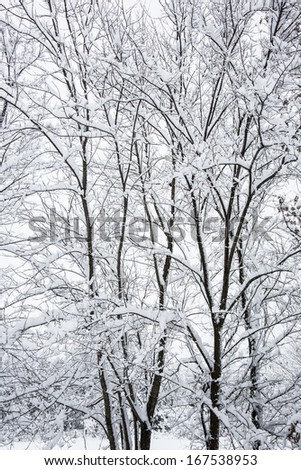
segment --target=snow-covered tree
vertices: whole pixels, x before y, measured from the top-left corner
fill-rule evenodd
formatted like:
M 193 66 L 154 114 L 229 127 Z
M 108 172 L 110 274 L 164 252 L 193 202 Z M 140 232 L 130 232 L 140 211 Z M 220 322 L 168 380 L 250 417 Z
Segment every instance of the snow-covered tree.
M 299 276 L 300 249 L 298 199 L 293 207 L 278 199 L 280 189 L 296 183 L 300 173 L 300 108 L 298 86 L 298 3 L 290 0 L 234 1 L 163 0 L 159 18 L 153 19 L 141 9 L 128 10 L 119 2 L 88 0 L 11 0 L 0 9 L 3 46 L 1 133 L 3 138 L 2 165 L 3 172 L 1 246 L 3 257 L 4 417 L 10 440 L 14 428 L 17 438 L 41 436 L 51 448 L 62 442 L 68 429 L 93 421 L 111 449 L 150 449 L 152 430 L 161 428 L 164 415 L 169 429 L 179 421 L 183 430 L 193 429 L 194 444 L 208 448 L 279 448 L 284 442 L 297 444 L 299 420 L 295 406 L 299 375 L 292 367 L 288 372 L 283 365 L 300 328 L 300 287 Z

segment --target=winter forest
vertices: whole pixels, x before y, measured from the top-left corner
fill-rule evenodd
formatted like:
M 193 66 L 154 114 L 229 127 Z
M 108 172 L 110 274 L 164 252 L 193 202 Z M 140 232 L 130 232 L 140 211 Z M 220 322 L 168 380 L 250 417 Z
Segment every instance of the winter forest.
M 96 439 L 101 449 L 150 449 L 162 436 L 183 440 L 190 449 L 301 449 L 301 282 L 300 5 L 298 0 L 165 0 L 132 2 L 113 0 L 1 0 L 1 34 L 0 130 L 1 138 L 1 217 L 0 240 L 1 264 L 1 439 L 3 447 L 12 448 L 21 442 L 51 449 L 70 445 L 77 436 Z

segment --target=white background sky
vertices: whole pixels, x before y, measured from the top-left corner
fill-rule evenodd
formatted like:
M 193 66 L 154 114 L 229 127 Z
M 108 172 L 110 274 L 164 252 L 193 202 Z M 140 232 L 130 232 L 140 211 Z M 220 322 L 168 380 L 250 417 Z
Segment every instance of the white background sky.
M 125 6 L 141 5 L 145 5 L 150 13 L 153 15 L 151 16 L 159 16 L 161 7 L 159 1 L 160 0 L 123 0 Z

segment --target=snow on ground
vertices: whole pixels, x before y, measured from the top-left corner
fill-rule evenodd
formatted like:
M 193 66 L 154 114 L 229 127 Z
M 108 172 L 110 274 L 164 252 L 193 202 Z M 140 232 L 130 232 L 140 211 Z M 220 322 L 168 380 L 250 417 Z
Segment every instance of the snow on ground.
M 107 449 L 107 442 L 94 437 L 85 437 L 82 435 L 74 438 L 69 442 L 62 446 L 57 445 L 51 450 L 103 450 Z M 161 434 L 156 434 L 152 443 L 151 450 L 181 450 L 190 449 L 190 441 L 187 439 L 181 439 L 173 437 L 169 435 Z M 36 441 L 32 442 L 23 442 L 16 442 L 10 446 L 2 447 L 2 450 L 45 450 L 48 448 L 41 442 Z

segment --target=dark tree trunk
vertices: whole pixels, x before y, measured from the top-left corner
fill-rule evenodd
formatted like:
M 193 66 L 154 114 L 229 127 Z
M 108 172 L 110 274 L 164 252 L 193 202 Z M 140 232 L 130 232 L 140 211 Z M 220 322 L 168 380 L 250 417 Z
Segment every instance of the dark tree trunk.
M 214 411 L 219 409 L 220 405 L 220 398 L 221 386 L 220 381 L 222 369 L 221 362 L 221 329 L 219 325 L 215 325 L 214 338 L 214 366 L 213 370 L 211 374 L 211 380 L 210 397 L 213 409 L 210 410 L 209 425 L 209 443 L 208 450 L 215 450 L 219 449 L 220 431 L 220 420 L 218 416 Z
M 141 426 L 140 445 L 140 449 L 143 450 L 150 450 L 151 440 L 152 434 L 152 430 L 149 428 L 148 423 L 143 423 Z

